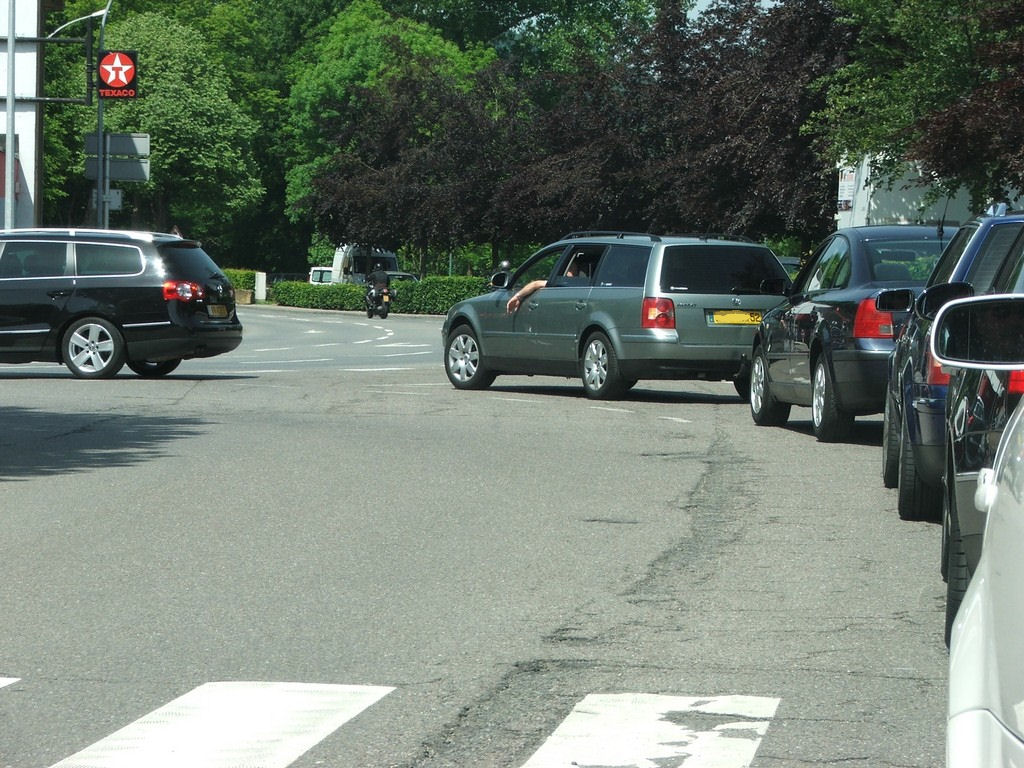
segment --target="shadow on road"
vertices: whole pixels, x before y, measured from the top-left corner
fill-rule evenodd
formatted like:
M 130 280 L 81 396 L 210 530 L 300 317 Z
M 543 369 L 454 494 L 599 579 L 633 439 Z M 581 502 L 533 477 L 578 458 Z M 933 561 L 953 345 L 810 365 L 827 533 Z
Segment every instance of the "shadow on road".
M 848 437 L 838 442 L 853 445 L 876 446 L 880 448 L 882 444 L 882 437 L 883 423 L 881 419 L 869 420 L 856 419 Z M 793 432 L 806 434 L 810 439 L 814 440 L 812 421 L 791 420 L 782 428 Z M 881 462 L 881 455 L 878 460 Z
M 161 456 L 165 444 L 199 434 L 204 424 L 203 420 L 171 417 L 152 417 L 103 413 L 69 415 L 15 407 L 1 407 L 0 412 L 0 481 L 14 480 L 136 464 Z
M 615 400 L 596 400 L 592 402 L 612 405 L 616 403 L 659 403 L 682 404 L 722 404 L 748 407 L 737 395 L 719 395 L 697 392 L 673 391 L 652 389 L 645 387 L 638 387 L 628 391 L 623 397 Z M 495 392 L 566 397 L 580 399 L 587 399 L 580 384 L 553 385 L 549 384 L 507 385 L 493 385 L 486 391 Z

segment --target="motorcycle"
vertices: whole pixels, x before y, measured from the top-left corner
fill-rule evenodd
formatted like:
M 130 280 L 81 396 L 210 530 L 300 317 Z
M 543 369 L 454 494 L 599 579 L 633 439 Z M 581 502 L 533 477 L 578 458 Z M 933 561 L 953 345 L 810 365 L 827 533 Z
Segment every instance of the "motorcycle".
M 382 319 L 387 318 L 389 313 L 392 296 L 391 289 L 387 286 L 376 286 L 368 289 L 365 295 L 366 310 L 368 318 L 373 318 L 375 314 L 379 314 Z

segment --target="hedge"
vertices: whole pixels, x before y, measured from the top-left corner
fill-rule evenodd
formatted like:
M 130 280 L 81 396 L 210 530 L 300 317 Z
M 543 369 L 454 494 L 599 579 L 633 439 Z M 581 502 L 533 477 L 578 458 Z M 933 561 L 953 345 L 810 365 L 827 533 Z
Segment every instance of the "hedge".
M 225 268 L 221 271 L 228 277 L 235 289 L 247 290 L 251 291 L 255 289 L 255 271 L 247 269 Z
M 420 314 L 445 314 L 452 305 L 461 300 L 485 293 L 491 290 L 486 279 L 475 277 L 428 277 L 419 282 L 407 281 L 396 281 L 392 283 L 393 296 L 392 311 L 396 312 Z M 295 281 L 282 281 L 271 286 L 269 299 L 278 304 L 284 306 L 354 311 L 364 311 L 364 289 L 362 285 L 342 284 L 317 285 Z

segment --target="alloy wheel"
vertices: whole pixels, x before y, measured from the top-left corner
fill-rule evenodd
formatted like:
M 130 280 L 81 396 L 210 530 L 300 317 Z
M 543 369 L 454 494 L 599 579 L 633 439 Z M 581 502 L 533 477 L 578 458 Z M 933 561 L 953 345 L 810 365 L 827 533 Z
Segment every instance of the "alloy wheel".
M 601 390 L 608 376 L 608 350 L 600 339 L 595 338 L 589 342 L 584 355 L 584 381 L 587 387 L 592 390 Z
M 448 366 L 453 377 L 460 382 L 467 383 L 473 380 L 478 368 L 480 359 L 479 349 L 474 338 L 467 334 L 463 333 L 454 338 L 448 348 Z

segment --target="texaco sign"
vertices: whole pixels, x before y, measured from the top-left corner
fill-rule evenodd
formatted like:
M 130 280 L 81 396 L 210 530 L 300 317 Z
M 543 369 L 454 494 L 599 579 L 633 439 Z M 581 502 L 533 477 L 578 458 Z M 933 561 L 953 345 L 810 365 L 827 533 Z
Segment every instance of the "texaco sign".
M 135 98 L 137 94 L 137 51 L 100 51 L 98 70 L 99 83 L 98 93 L 101 98 Z

